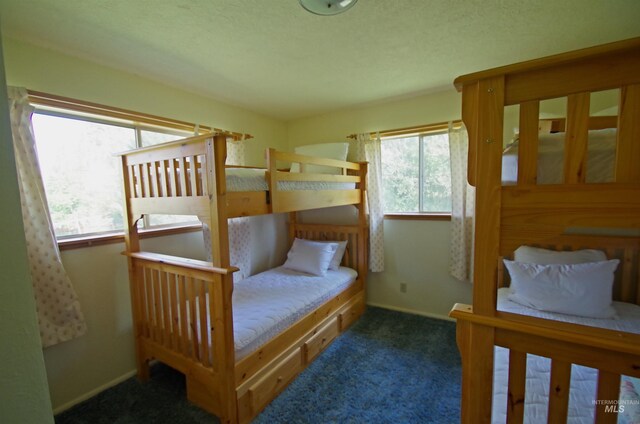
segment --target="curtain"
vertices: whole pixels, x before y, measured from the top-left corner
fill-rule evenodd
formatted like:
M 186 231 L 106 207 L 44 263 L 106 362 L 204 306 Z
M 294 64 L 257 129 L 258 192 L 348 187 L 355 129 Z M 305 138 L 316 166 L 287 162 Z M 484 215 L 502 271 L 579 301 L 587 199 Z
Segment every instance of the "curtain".
M 370 234 L 369 241 L 370 245 L 369 260 L 369 267 L 372 272 L 380 272 L 384 271 L 384 254 L 383 231 L 384 215 L 382 206 L 381 155 L 381 141 L 378 134 L 374 139 L 367 133 L 363 134 L 358 134 L 355 143 L 356 161 L 368 161 L 367 186 L 367 204 L 369 216 L 369 226 Z
M 455 130 L 450 124 L 449 129 L 449 138 L 451 169 L 451 189 L 452 203 L 451 226 L 450 274 L 458 280 L 472 282 L 473 270 L 473 251 L 475 203 L 475 188 L 468 184 L 467 177 L 467 161 L 469 144 L 467 132 L 465 126 Z
M 40 331 L 43 347 L 51 346 L 80 336 L 86 333 L 86 325 L 77 295 L 66 272 L 62 263 L 50 216 L 39 165 L 31 121 L 33 109 L 29 102 L 25 88 L 8 87 L 11 124 L 13 140 L 26 242 Z
M 230 264 L 240 269 L 233 276 L 235 282 L 241 281 L 251 275 L 251 242 L 250 217 L 229 218 L 228 223 Z M 227 154 L 226 165 L 242 165 L 246 164 L 245 157 L 246 141 L 243 140 L 239 141 L 227 141 Z M 212 261 L 211 242 L 211 235 L 208 227 L 203 226 L 203 232 L 205 247 L 207 254 L 208 261 Z

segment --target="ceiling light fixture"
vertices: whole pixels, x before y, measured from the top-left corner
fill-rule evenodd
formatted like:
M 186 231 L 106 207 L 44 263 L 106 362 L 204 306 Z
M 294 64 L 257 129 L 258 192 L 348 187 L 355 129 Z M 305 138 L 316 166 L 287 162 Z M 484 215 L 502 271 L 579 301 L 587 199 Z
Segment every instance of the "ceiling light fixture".
M 335 15 L 346 11 L 355 5 L 358 0 L 299 0 L 302 7 L 306 10 L 314 14 L 327 16 L 330 15 Z

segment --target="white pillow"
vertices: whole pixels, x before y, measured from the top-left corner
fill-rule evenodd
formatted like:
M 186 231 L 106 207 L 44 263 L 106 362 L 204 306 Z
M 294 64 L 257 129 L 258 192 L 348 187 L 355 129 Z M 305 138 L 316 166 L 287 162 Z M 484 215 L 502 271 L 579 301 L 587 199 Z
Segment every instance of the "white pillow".
M 348 153 L 348 143 L 322 143 L 316 144 L 295 147 L 294 152 L 298 154 L 316 157 L 333 159 L 345 161 Z M 340 169 L 338 168 L 316 165 L 304 165 L 304 173 L 336 174 L 340 174 Z M 295 173 L 300 173 L 300 163 L 292 163 L 290 172 Z
M 548 265 L 530 264 L 506 260 L 504 262 L 511 277 L 511 289 L 508 298 L 519 304 L 540 310 L 593 318 L 611 318 L 616 314 L 612 304 L 612 288 L 614 280 L 614 273 L 620 261 L 612 260 L 579 264 L 552 264 Z
M 288 253 L 286 262 L 282 265 L 286 268 L 319 276 L 325 275 L 338 248 L 338 243 L 323 243 L 300 239 L 296 238 L 293 243 L 291 248 Z
M 318 243 L 332 243 L 339 244 L 329 266 L 329 270 L 339 270 L 342 260 L 346 251 L 347 241 L 312 241 Z
M 514 253 L 514 260 L 518 262 L 525 263 L 549 265 L 550 264 L 575 264 L 591 262 L 598 262 L 607 260 L 606 254 L 599 250 L 589 249 L 573 251 L 557 251 L 527 246 L 520 246 Z

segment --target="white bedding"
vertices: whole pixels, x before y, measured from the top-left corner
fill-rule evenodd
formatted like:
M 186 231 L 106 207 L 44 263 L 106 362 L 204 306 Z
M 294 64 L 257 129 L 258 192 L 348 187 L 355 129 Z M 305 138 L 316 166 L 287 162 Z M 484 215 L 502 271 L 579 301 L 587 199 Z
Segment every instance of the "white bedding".
M 328 270 L 325 276 L 313 276 L 290 270 L 282 267 L 278 267 L 253 276 L 234 284 L 233 301 L 233 313 L 236 360 L 245 357 L 282 332 L 301 318 L 346 288 L 355 281 L 357 274 L 355 270 L 343 267 L 336 271 Z
M 614 178 L 614 167 L 616 152 L 616 129 L 606 129 L 602 130 L 594 130 L 589 132 L 586 182 L 591 183 L 613 182 Z M 564 141 L 565 133 L 539 135 L 539 153 L 537 177 L 538 184 L 561 184 L 563 180 L 564 156 Z M 516 184 L 517 180 L 518 143 L 516 141 L 506 148 L 503 154 L 502 169 L 502 181 L 504 185 L 511 185 Z
M 268 190 L 268 185 L 265 177 L 266 169 L 241 168 L 226 168 L 226 182 L 228 191 L 242 192 L 243 191 L 264 191 Z M 285 191 L 298 190 L 329 190 L 334 189 L 338 190 L 355 189 L 355 183 L 349 183 L 316 182 L 312 181 L 305 182 L 289 181 L 282 181 L 278 183 L 278 189 Z
M 615 301 L 613 305 L 616 310 L 616 319 L 594 319 L 540 311 L 520 305 L 507 299 L 509 288 L 503 288 L 498 291 L 498 302 L 497 309 L 501 311 L 609 329 L 640 334 L 640 306 Z M 527 369 L 525 409 L 525 418 L 523 422 L 533 424 L 547 421 L 547 416 L 550 373 L 550 359 L 530 354 L 527 357 Z M 572 424 L 594 423 L 595 407 L 592 401 L 596 398 L 597 370 L 572 364 L 568 421 Z M 509 353 L 508 349 L 495 347 L 492 423 L 505 423 L 508 385 Z M 622 384 L 634 384 L 630 378 L 623 376 Z M 623 422 L 621 414 L 618 422 Z

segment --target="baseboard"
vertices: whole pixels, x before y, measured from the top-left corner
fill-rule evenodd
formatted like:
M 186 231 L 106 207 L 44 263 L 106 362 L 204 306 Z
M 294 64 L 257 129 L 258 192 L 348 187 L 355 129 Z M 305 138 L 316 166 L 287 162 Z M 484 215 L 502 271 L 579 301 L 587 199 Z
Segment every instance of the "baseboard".
M 56 415 L 67 410 L 76 405 L 95 396 L 103 391 L 108 389 L 128 379 L 137 374 L 137 370 L 134 369 L 92 390 L 62 405 L 57 407 L 53 409 L 53 414 Z
M 436 319 L 448 321 L 455 322 L 456 320 L 445 315 L 436 314 L 404 308 L 387 305 L 372 303 L 368 301 L 366 305 L 395 311 L 400 312 L 423 316 Z

